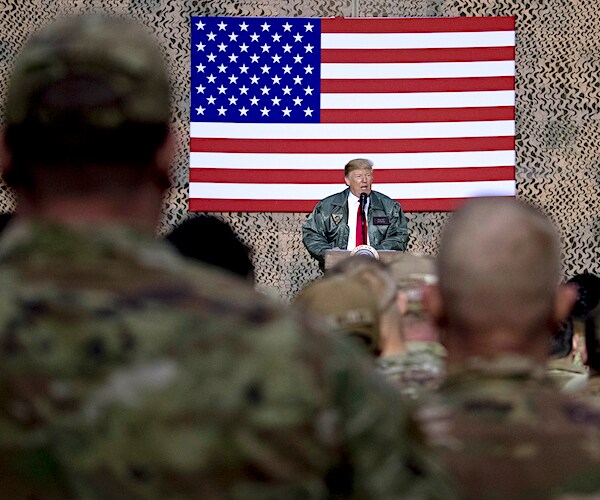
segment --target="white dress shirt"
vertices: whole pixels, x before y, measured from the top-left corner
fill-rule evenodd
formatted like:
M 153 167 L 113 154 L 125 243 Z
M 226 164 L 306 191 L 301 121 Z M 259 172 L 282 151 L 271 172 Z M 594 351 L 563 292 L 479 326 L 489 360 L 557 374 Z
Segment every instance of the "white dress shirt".
M 358 209 L 360 202 L 359 198 L 350 191 L 348 197 L 348 220 L 349 234 L 347 250 L 353 250 L 356 246 L 356 233 L 357 215 Z M 365 217 L 368 213 L 368 209 L 370 201 L 370 197 L 367 197 L 367 201 L 365 205 Z M 369 240 L 368 231 L 367 232 L 367 244 L 369 244 Z

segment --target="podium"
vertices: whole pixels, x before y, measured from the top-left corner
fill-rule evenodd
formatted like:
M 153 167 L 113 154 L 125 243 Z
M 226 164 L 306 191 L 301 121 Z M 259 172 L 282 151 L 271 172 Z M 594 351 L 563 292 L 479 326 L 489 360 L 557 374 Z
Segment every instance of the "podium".
M 325 271 L 336 265 L 343 260 L 351 256 L 351 251 L 347 250 L 326 250 L 324 256 L 324 267 Z M 384 263 L 388 263 L 393 261 L 395 255 L 400 251 L 392 250 L 376 250 L 379 256 L 379 260 Z

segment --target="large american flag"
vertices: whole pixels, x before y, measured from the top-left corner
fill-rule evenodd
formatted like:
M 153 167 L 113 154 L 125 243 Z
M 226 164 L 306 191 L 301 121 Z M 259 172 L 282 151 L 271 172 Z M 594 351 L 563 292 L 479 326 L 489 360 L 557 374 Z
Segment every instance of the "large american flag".
M 317 201 L 344 188 L 343 167 L 352 158 L 369 158 L 375 163 L 373 188 L 399 201 L 406 211 L 451 210 L 466 198 L 483 195 L 515 196 L 514 112 L 514 17 L 448 18 L 267 18 L 191 17 L 191 97 L 189 206 L 191 211 L 234 211 L 311 212 Z

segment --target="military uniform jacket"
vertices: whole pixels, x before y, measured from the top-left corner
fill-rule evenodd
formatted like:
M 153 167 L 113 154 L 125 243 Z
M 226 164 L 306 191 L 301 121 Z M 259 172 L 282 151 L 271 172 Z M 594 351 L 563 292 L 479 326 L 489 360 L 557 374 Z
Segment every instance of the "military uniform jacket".
M 591 369 L 587 383 L 584 388 L 579 391 L 574 393 L 578 398 L 588 402 L 600 408 L 600 373 Z
M 392 393 L 371 377 L 370 366 L 357 357 L 351 346 L 290 316 L 234 277 L 182 259 L 171 246 L 128 228 L 102 227 L 79 229 L 45 223 L 27 224 L 16 222 L 0 239 L 0 489 L 2 498 L 160 499 L 181 498 L 325 498 L 330 497 L 391 498 L 446 497 L 445 484 L 430 463 L 409 415 Z
M 421 398 L 425 394 L 435 391 L 441 384 L 445 371 L 445 350 L 442 345 L 434 342 L 408 342 L 406 351 L 395 355 L 381 356 L 376 359 L 377 370 L 393 384 L 404 396 L 415 400 Z
M 313 211 L 302 227 L 303 243 L 311 255 L 322 263 L 325 251 L 334 248 L 346 249 L 349 237 L 348 216 L 348 200 L 349 188 L 341 192 L 328 197 L 318 202 Z M 368 233 L 370 245 L 376 249 L 405 251 L 408 240 L 407 221 L 400 204 L 383 194 L 372 190 L 367 216 Z
M 510 498 L 529 499 L 580 498 L 577 494 L 600 494 L 600 412 L 564 393 L 560 392 L 546 375 L 543 367 L 526 358 L 502 356 L 492 361 L 475 359 L 461 367 L 454 367 L 439 391 L 427 399 L 420 411 L 421 420 L 430 443 L 439 449 L 446 465 L 454 478 L 462 498 L 477 499 L 505 499 Z

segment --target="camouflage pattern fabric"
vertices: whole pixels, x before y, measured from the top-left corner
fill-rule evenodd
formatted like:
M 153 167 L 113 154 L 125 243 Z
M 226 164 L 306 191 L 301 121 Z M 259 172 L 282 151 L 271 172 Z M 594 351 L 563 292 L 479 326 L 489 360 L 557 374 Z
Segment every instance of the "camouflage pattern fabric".
M 259 499 L 330 498 L 446 498 L 453 495 L 424 450 L 418 429 L 392 391 L 369 376 L 370 366 L 347 344 L 294 319 L 237 279 L 181 259 L 169 245 L 129 229 L 102 227 L 77 230 L 46 223 L 14 223 L 0 242 L 0 486 L 4 498 L 162 498 L 224 498 Z
M 594 371 L 589 374 L 586 386 L 581 390 L 577 392 L 577 396 L 582 400 L 583 400 L 600 407 L 600 373 Z
M 401 354 L 378 357 L 376 361 L 378 371 L 390 381 L 403 395 L 415 400 L 427 393 L 436 390 L 440 385 L 443 379 L 445 370 L 445 350 L 442 345 L 434 342 L 408 342 L 407 351 Z
M 447 466 L 459 487 L 461 497 L 472 499 L 506 499 L 593 498 L 584 495 L 600 495 L 600 411 L 577 401 L 567 394 L 561 393 L 547 377 L 543 368 L 526 358 L 514 356 L 501 356 L 494 360 L 473 359 L 463 366 L 454 367 L 439 391 L 429 397 L 420 409 L 420 418 L 430 443 L 439 449 Z
M 563 392 L 574 392 L 582 390 L 586 386 L 588 377 L 588 371 L 586 367 L 575 363 L 567 359 L 551 359 L 547 364 L 546 369 L 547 373 L 555 382 Z

